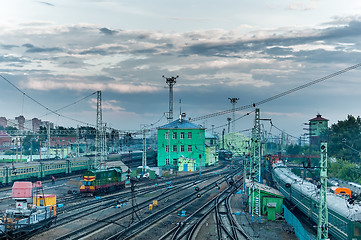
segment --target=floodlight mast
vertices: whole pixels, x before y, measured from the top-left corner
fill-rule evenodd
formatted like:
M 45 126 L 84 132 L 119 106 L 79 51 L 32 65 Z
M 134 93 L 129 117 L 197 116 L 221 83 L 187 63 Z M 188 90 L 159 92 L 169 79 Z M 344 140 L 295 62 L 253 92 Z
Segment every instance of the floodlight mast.
M 166 79 L 166 83 L 169 87 L 169 111 L 167 119 L 169 123 L 173 121 L 173 87 L 176 83 L 176 79 L 180 76 L 177 75 L 176 77 L 166 77 L 163 75 L 162 77 Z

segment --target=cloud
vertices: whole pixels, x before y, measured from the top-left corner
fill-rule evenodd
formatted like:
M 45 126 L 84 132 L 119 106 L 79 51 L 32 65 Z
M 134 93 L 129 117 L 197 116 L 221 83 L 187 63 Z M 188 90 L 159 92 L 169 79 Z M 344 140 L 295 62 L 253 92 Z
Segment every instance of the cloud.
M 39 3 L 49 6 L 56 6 L 54 4 L 47 2 L 42 1 L 38 1 Z
M 102 100 L 102 109 L 106 111 L 111 111 L 116 112 L 125 111 L 126 109 L 117 105 L 118 103 L 118 101 L 116 100 Z M 97 99 L 91 99 L 90 101 L 92 109 L 97 109 Z
M 124 111 L 129 108 L 138 116 L 166 112 L 168 108 L 168 93 L 164 79 L 160 76 L 180 76 L 174 88 L 175 109 L 179 98 L 182 98 L 182 108 L 190 116 L 194 117 L 230 108 L 228 97 L 240 97 L 239 104 L 250 104 L 316 79 L 359 62 L 361 47 L 360 29 L 361 21 L 351 17 L 348 21 L 335 19 L 330 23 L 311 28 L 304 27 L 271 29 L 256 29 L 250 27 L 228 31 L 220 29 L 179 33 L 166 33 L 153 31 L 117 29 L 113 30 L 105 26 L 86 24 L 69 25 L 39 24 L 29 24 L 13 31 L 3 31 L 0 50 L 0 72 L 12 73 L 14 83 L 18 86 L 39 95 L 58 94 L 60 99 L 68 95 L 100 90 L 116 102 L 109 101 L 105 106 L 113 111 Z M 304 91 L 287 96 L 287 100 L 280 99 L 266 104 L 268 112 L 280 112 L 286 117 L 303 118 L 292 114 L 303 111 L 294 108 L 317 108 L 318 102 L 309 104 L 307 99 L 314 99 L 312 93 L 327 99 L 327 93 L 345 98 L 357 96 L 358 77 L 351 74 L 341 80 L 330 79 L 331 84 L 323 83 L 322 87 L 314 86 Z M 345 86 L 351 87 L 345 91 Z
M 21 45 L 27 48 L 26 52 L 31 53 L 35 53 L 52 52 L 61 52 L 62 50 L 62 49 L 57 47 L 45 48 L 36 47 L 33 45 L 29 43 L 28 43 Z
M 104 27 L 99 29 L 101 33 L 103 33 L 105 35 L 112 35 L 117 33 L 117 31 L 114 31 Z

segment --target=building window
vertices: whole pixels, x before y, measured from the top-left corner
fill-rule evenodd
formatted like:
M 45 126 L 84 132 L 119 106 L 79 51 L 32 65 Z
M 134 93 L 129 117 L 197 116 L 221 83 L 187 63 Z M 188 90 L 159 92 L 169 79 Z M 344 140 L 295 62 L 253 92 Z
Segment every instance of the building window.
M 185 136 L 184 132 L 181 132 L 180 135 L 180 139 L 184 139 L 184 134 Z
M 166 165 L 170 165 L 170 161 L 169 158 L 166 158 Z
M 166 145 L 166 152 L 169 152 L 169 145 Z
M 177 132 L 173 132 L 172 134 L 172 138 L 175 139 L 177 139 Z
M 185 149 L 184 145 L 181 145 L 180 148 L 180 152 L 184 152 Z
M 173 165 L 176 166 L 177 166 L 177 160 L 179 160 L 175 158 L 174 160 L 173 158 Z
M 192 139 L 192 132 L 188 132 L 188 139 Z
M 166 132 L 165 135 L 165 139 L 169 139 L 169 132 Z
M 177 145 L 173 145 L 173 152 L 177 152 Z
M 188 152 L 192 152 L 192 145 L 188 145 Z

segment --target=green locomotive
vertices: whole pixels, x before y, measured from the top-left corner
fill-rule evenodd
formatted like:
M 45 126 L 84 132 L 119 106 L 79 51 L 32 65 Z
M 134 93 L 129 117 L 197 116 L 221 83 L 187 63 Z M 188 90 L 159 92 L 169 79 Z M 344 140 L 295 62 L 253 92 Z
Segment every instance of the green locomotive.
M 125 186 L 126 173 L 123 173 L 121 169 L 117 168 L 111 168 L 113 169 L 95 170 L 88 170 L 84 172 L 84 177 L 81 185 L 79 189 L 80 193 L 84 196 L 92 196 L 97 194 L 111 191 L 124 188 Z

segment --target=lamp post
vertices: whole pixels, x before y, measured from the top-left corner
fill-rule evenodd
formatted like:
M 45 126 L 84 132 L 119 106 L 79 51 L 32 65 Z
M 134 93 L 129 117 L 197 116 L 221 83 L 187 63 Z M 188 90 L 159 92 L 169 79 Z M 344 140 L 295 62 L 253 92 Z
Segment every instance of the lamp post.
M 201 176 L 201 160 L 202 156 L 203 155 L 199 154 L 199 176 Z

